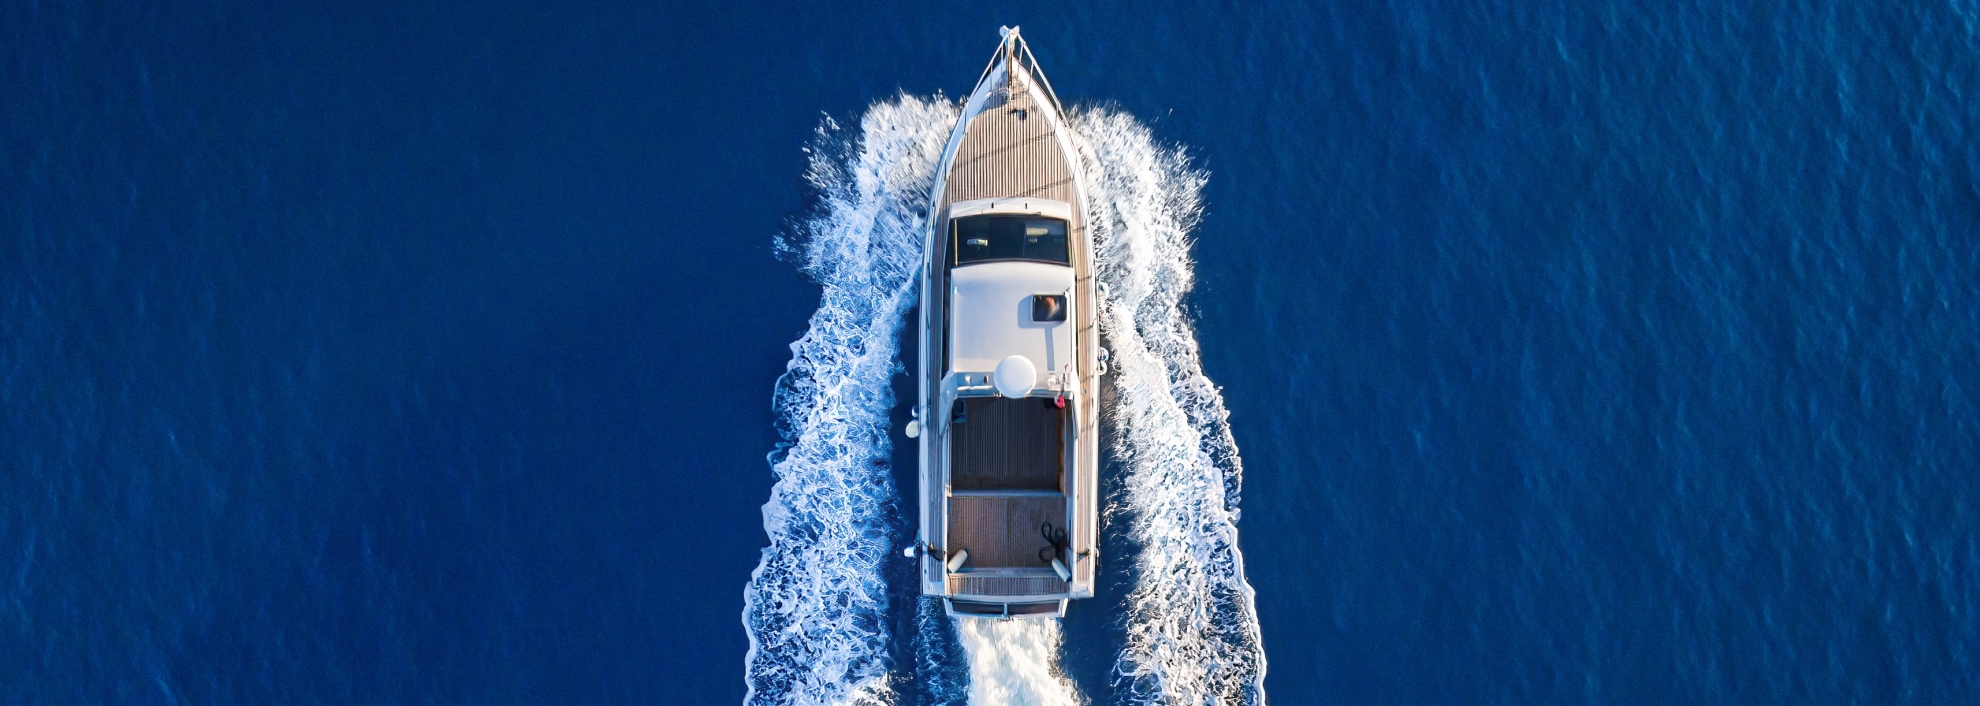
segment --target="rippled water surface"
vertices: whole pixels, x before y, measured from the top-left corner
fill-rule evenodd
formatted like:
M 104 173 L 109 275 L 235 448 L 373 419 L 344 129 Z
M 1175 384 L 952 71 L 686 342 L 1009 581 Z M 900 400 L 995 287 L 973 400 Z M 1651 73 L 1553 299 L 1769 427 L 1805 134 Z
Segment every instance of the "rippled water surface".
M 734 8 L 725 4 L 117 5 L 17 2 L 0 7 L 0 660 L 0 703 L 677 703 L 938 702 L 969 693 L 971 674 L 1032 675 L 1029 694 L 1104 703 L 1255 691 L 1251 669 L 1275 703 L 1973 703 L 1980 694 L 1980 248 L 1980 5 L 1957 1 L 1884 3 L 1298 3 Z M 1120 439 L 1178 454 L 1119 457 L 1105 486 L 1117 501 L 1215 521 L 1194 538 L 1236 537 L 1243 568 L 1214 541 L 1164 545 L 1149 515 L 1113 515 L 1099 594 L 1051 629 L 965 632 L 914 602 L 897 549 L 913 532 L 897 498 L 915 488 L 889 356 L 908 301 L 855 296 L 894 271 L 821 268 L 812 245 L 837 195 L 819 165 L 852 165 L 876 104 L 937 119 L 980 71 L 1002 24 L 1020 24 L 1056 88 L 1116 170 L 1140 154 L 1163 166 L 1202 213 L 1175 221 L 1177 249 L 1121 273 L 1175 272 L 1141 321 L 1176 345 L 1141 419 L 1181 415 L 1169 434 Z M 819 534 L 776 508 L 860 518 L 853 534 Z M 1196 494 L 1141 495 L 1137 480 L 1222 478 Z M 1205 658 L 1176 659 L 1159 626 L 1180 626 Z M 904 163 L 919 149 L 910 129 L 887 139 Z M 827 382 L 832 405 L 793 404 Z M 1096 136 L 1141 131 L 1128 152 Z

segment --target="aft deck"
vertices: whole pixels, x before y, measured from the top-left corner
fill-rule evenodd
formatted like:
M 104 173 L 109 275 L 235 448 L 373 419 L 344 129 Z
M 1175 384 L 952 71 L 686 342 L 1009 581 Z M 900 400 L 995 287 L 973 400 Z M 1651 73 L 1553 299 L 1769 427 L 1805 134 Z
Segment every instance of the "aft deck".
M 1045 524 L 1061 529 L 1067 526 L 1067 506 L 1063 490 L 1066 411 L 1049 399 L 968 398 L 959 401 L 956 419 L 952 420 L 951 486 L 947 548 L 951 551 L 968 550 L 967 569 L 1049 569 L 1052 543 L 1040 531 Z
M 1010 399 L 998 397 L 964 398 L 958 401 L 959 412 L 953 421 L 950 483 L 952 490 L 1013 490 L 1062 491 L 1065 441 L 1065 409 L 1058 407 L 1051 398 Z

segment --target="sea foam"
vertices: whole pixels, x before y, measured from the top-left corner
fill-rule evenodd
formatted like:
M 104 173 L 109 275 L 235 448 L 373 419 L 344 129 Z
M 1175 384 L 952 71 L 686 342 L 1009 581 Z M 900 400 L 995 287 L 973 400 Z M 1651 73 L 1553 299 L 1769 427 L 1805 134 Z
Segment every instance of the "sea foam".
M 1109 502 L 1110 527 L 1124 524 L 1139 553 L 1133 559 L 1133 588 L 1127 599 L 1127 642 L 1116 664 L 1116 693 L 1125 702 L 1179 704 L 1263 703 L 1266 664 L 1252 590 L 1245 578 L 1236 527 L 1242 468 L 1220 393 L 1203 373 L 1192 327 L 1180 301 L 1194 283 L 1189 238 L 1201 215 L 1204 174 L 1191 168 L 1183 149 L 1158 146 L 1147 127 L 1123 112 L 1094 108 L 1074 114 L 1096 245 L 1097 276 L 1110 292 L 1102 300 L 1101 327 L 1111 346 L 1115 400 L 1108 413 L 1118 433 L 1113 451 L 1124 473 L 1119 494 Z
M 819 191 L 819 208 L 781 248 L 800 262 L 801 269 L 821 286 L 821 300 L 804 336 L 791 345 L 793 357 L 773 397 L 784 444 L 769 457 L 776 481 L 762 511 L 769 542 L 744 592 L 743 622 L 750 640 L 745 673 L 749 704 L 875 704 L 893 701 L 888 654 L 887 586 L 882 573 L 900 524 L 897 495 L 889 470 L 888 420 L 894 401 L 891 389 L 902 319 L 913 301 L 931 175 L 957 111 L 952 103 L 904 96 L 871 106 L 854 136 L 828 119 L 811 147 L 807 180 Z
M 1076 706 L 1084 703 L 1077 689 L 1059 670 L 1057 664 L 1062 638 L 1062 628 L 1058 620 L 1011 619 L 1007 620 L 959 619 L 955 630 L 969 662 L 968 702 L 974 706 Z

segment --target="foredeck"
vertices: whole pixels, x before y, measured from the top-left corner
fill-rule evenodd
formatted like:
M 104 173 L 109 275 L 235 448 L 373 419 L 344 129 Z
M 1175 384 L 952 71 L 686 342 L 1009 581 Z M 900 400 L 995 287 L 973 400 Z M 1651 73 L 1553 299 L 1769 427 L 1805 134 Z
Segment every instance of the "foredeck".
M 1069 159 L 1062 151 L 1044 111 L 1057 110 L 1034 97 L 1027 84 L 1032 80 L 1020 68 L 1001 105 L 986 108 L 971 121 L 962 147 L 950 167 L 945 195 L 947 204 L 983 198 L 1044 198 L 1070 203 L 1077 203 Z

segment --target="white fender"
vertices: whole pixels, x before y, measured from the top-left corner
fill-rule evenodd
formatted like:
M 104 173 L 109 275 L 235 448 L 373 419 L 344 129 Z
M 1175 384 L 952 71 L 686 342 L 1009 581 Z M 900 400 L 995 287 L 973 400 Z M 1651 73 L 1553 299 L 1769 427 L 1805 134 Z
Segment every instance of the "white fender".
M 967 559 L 968 553 L 966 549 L 959 549 L 951 554 L 946 564 L 947 570 L 953 572 L 960 569 Z
M 1070 582 L 1071 578 L 1071 573 L 1057 556 L 1051 560 L 1051 566 L 1054 572 L 1064 581 Z

